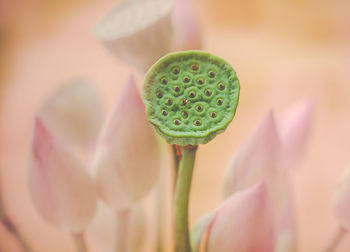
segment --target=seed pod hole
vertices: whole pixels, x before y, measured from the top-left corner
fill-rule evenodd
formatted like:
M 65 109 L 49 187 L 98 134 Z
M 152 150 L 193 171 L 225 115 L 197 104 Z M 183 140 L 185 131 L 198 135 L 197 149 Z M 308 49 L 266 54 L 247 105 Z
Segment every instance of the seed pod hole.
M 189 96 L 190 98 L 194 98 L 196 94 L 194 93 L 196 92 L 193 91 L 189 92 Z
M 179 92 L 180 91 L 180 87 L 178 86 L 177 86 L 174 88 L 175 92 Z
M 189 77 L 185 76 L 187 77 L 184 77 L 183 81 L 186 83 L 189 83 L 190 80 Z
M 210 96 L 212 93 L 213 92 L 209 89 L 207 89 L 206 91 L 205 89 L 205 94 L 206 96 Z
M 162 98 L 163 96 L 164 95 L 160 92 L 158 92 L 157 95 L 158 98 Z
M 179 74 L 180 70 L 178 67 L 174 67 L 172 71 L 174 74 Z
M 198 70 L 198 65 L 197 64 L 193 64 L 191 67 L 192 70 Z
M 161 84 L 165 85 L 166 83 L 167 85 L 167 80 L 164 78 L 161 79 Z
M 187 118 L 188 117 L 188 113 L 189 112 L 185 111 L 183 113 L 184 118 Z
M 223 104 L 223 100 L 222 99 L 218 99 L 217 102 L 218 105 L 222 105 Z
M 199 111 L 202 111 L 203 107 L 202 109 L 202 106 L 199 105 L 195 108 Z
M 223 83 L 219 83 L 218 87 L 219 87 L 220 90 L 224 90 L 225 89 L 225 85 Z
M 199 120 L 195 120 L 194 123 L 196 126 L 200 126 L 201 125 L 201 121 Z
M 211 115 L 212 118 L 215 118 L 217 116 L 215 112 L 212 112 Z
M 203 84 L 204 82 L 204 80 L 200 78 L 200 79 L 197 80 L 198 84 Z
M 174 119 L 174 124 L 177 125 L 181 124 L 180 123 L 180 122 L 177 118 L 175 121 Z
M 182 104 L 185 105 L 187 104 L 187 100 L 185 99 L 183 99 Z
M 209 71 L 208 75 L 209 75 L 210 78 L 214 78 L 215 77 L 215 73 L 213 71 Z
M 162 115 L 165 116 L 168 114 L 166 110 L 162 110 Z
M 168 99 L 167 102 L 168 105 L 171 105 L 172 104 L 172 100 L 170 99 Z

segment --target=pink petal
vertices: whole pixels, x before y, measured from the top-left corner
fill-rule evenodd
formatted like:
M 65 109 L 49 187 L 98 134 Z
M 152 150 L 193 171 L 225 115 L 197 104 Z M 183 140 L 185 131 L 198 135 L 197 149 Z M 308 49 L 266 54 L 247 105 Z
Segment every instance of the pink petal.
M 203 216 L 198 220 L 197 221 L 191 231 L 191 247 L 193 252 L 197 252 L 201 251 L 201 247 L 204 240 L 207 239 L 206 235 L 206 231 L 211 224 L 211 223 L 216 215 L 216 213 L 210 213 Z
M 314 114 L 314 109 L 312 101 L 305 101 L 295 105 L 286 112 L 284 117 L 280 125 L 280 132 L 282 144 L 283 151 L 282 152 L 282 159 L 283 165 L 286 169 L 295 167 L 300 164 L 301 159 L 302 159 L 305 152 L 307 140 L 308 140 Z
M 135 67 L 142 72 L 146 72 L 148 68 L 160 58 L 170 51 L 171 47 L 173 30 L 171 22 L 171 15 L 172 1 L 166 0 L 143 0 L 141 1 L 126 1 L 113 9 L 99 22 L 94 31 L 95 37 L 104 44 L 109 52 L 117 58 Z
M 225 177 L 224 186 L 224 193 L 225 197 L 229 197 L 233 193 L 246 188 L 262 180 L 269 181 L 276 178 L 278 171 L 278 162 L 280 146 L 280 142 L 272 111 L 270 111 L 241 147 L 237 150 L 232 163 L 229 167 Z
M 102 102 L 93 86 L 88 82 L 81 79 L 73 80 L 65 85 L 50 97 L 41 108 L 40 117 L 43 121 L 47 125 L 60 135 L 65 141 L 71 145 L 75 145 L 87 147 L 95 141 L 101 126 L 101 122 L 103 118 L 103 111 Z
M 349 231 L 350 231 L 350 166 L 348 166 L 345 171 L 339 182 L 334 195 L 334 208 L 336 217 L 337 217 L 341 227 Z
M 294 203 L 290 193 L 285 197 L 288 197 L 286 203 L 278 217 L 276 225 L 276 245 L 275 252 L 292 252 L 297 251 L 296 244 L 297 246 L 297 235 L 296 231 L 295 222 Z
M 128 208 L 132 204 L 146 195 L 152 187 L 157 179 L 160 162 L 159 146 L 154 132 L 152 127 L 147 120 L 145 114 L 145 109 L 143 104 L 133 76 L 131 76 L 111 117 L 105 126 L 100 138 L 95 155 L 94 168 L 98 192 L 104 201 L 109 205 L 115 208 L 120 209 Z
M 94 215 L 97 199 L 94 183 L 92 179 L 87 172 L 84 166 L 74 155 L 44 124 L 40 119 L 36 118 L 35 122 L 28 174 L 28 179 L 30 194 L 37 209 L 42 216 L 51 224 L 66 231 L 77 232 L 84 230 L 91 220 Z
M 177 51 L 182 50 L 201 49 L 201 36 L 199 26 L 196 19 L 194 10 L 189 0 L 174 0 L 174 8 L 172 18 L 174 30 L 174 41 L 173 50 Z
M 221 207 L 217 211 L 216 215 L 207 230 L 206 251 L 211 252 L 233 252 L 237 251 L 254 252 L 265 252 L 274 251 L 274 243 L 275 241 L 273 229 L 273 220 L 271 216 L 268 194 L 266 185 L 263 183 L 259 183 L 251 187 L 234 195 L 225 201 Z

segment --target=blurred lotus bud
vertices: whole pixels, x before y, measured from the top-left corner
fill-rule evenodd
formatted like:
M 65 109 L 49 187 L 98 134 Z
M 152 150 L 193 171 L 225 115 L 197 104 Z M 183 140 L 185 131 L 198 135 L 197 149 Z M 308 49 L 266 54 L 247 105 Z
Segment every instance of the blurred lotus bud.
M 338 184 L 338 185 L 335 191 L 334 198 L 334 206 L 335 214 L 338 219 L 340 226 L 345 229 L 349 231 L 350 231 L 350 164 L 346 169 Z
M 210 223 L 201 226 L 206 227 L 202 235 L 200 245 L 202 251 L 213 252 L 230 252 L 235 251 L 258 252 L 265 252 L 274 251 L 275 239 L 273 229 L 273 219 L 271 216 L 269 199 L 266 185 L 261 182 L 245 190 L 239 192 L 228 198 L 216 212 L 214 216 L 210 218 Z
M 210 213 L 203 216 L 196 222 L 191 231 L 191 247 L 194 252 L 198 252 L 201 251 L 201 245 L 202 241 L 204 238 L 205 233 L 207 229 L 211 223 L 215 216 L 215 213 Z
M 95 155 L 93 167 L 98 193 L 106 203 L 116 209 L 120 210 L 129 208 L 132 204 L 145 196 L 155 183 L 157 177 L 160 164 L 160 154 L 159 145 L 152 127 L 146 119 L 145 113 L 145 109 L 143 104 L 133 76 L 131 76 L 128 81 L 122 93 L 121 98 L 100 136 Z
M 34 131 L 30 155 L 28 174 L 29 191 L 35 206 L 44 219 L 54 226 L 63 230 L 71 232 L 80 232 L 85 229 L 92 219 L 94 214 L 97 202 L 97 197 L 94 184 L 85 167 L 63 143 L 44 124 L 38 117 L 35 121 Z
M 100 251 L 113 251 L 115 247 L 116 237 L 117 222 L 118 218 L 116 218 L 115 210 L 108 207 L 102 202 L 100 202 L 97 209 L 97 212 L 88 231 L 88 236 L 90 240 L 94 240 L 98 247 Z M 125 238 L 127 238 L 127 247 L 132 251 L 140 251 L 144 243 L 145 230 L 145 216 L 144 209 L 141 205 L 137 204 L 130 209 L 130 216 L 129 223 L 126 233 Z
M 306 149 L 306 144 L 309 136 L 312 123 L 313 115 L 313 103 L 310 101 L 305 101 L 297 104 L 290 108 L 286 113 L 279 126 L 281 139 L 282 143 L 282 158 L 283 166 L 286 169 L 295 167 L 300 164 Z
M 279 165 L 279 153 L 281 146 L 274 118 L 272 111 L 270 111 L 250 136 L 237 151 L 233 159 L 232 163 L 227 170 L 224 182 L 224 195 L 226 198 L 238 191 L 249 187 L 259 181 L 265 181 L 268 187 L 275 211 L 276 212 L 280 212 L 286 201 L 287 189 L 286 185 L 287 183 L 284 172 Z
M 191 5 L 191 0 L 174 0 L 174 8 L 172 17 L 174 33 L 173 40 L 173 50 L 176 51 L 192 50 L 197 49 L 201 49 L 201 44 L 202 44 L 200 31 L 193 7 Z
M 103 117 L 103 108 L 102 103 L 93 86 L 88 82 L 82 79 L 76 79 L 66 84 L 48 99 L 42 107 L 40 113 L 40 117 L 44 123 L 54 130 L 66 142 L 70 145 L 76 145 L 86 147 L 94 142 L 98 135 Z
M 123 3 L 114 8 L 98 23 L 94 30 L 95 37 L 102 42 L 111 53 L 118 58 L 135 67 L 142 72 L 146 72 L 147 69 L 162 56 L 169 52 L 171 48 L 173 30 L 171 22 L 171 12 L 173 5 L 173 0 L 131 0 Z
M 262 180 L 265 181 L 271 198 L 273 214 L 275 221 L 277 233 L 276 249 L 279 248 L 278 252 L 287 251 L 295 246 L 295 231 L 293 223 L 294 219 L 291 201 L 290 188 L 288 174 L 285 169 L 281 165 L 281 150 L 282 146 L 274 118 L 272 111 L 270 111 L 246 141 L 237 151 L 232 163 L 227 171 L 224 183 L 224 195 L 227 197 Z
M 294 203 L 292 197 L 292 193 L 288 193 L 287 198 L 287 202 L 283 209 L 278 217 L 275 230 L 276 230 L 276 245 L 275 252 L 293 252 L 297 251 L 297 235 L 295 223 Z

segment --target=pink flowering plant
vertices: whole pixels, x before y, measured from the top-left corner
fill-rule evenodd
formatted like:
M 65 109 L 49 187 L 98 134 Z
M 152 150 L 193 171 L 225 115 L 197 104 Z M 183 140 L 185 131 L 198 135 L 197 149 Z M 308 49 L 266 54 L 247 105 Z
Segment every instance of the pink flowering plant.
M 115 107 L 103 124 L 102 103 L 91 84 L 81 80 L 75 81 L 65 86 L 45 102 L 35 118 L 28 163 L 28 189 L 34 205 L 42 217 L 50 225 L 71 235 L 79 252 L 98 251 L 132 252 L 137 251 L 214 252 L 298 252 L 298 236 L 295 225 L 295 208 L 291 179 L 304 154 L 313 118 L 313 103 L 307 100 L 293 107 L 277 120 L 270 110 L 250 135 L 233 154 L 232 161 L 228 164 L 222 189 L 224 200 L 217 208 L 201 217 L 190 228 L 188 216 L 192 175 L 195 165 L 196 152 L 200 145 L 207 144 L 219 134 L 223 133 L 235 116 L 240 94 L 240 85 L 236 72 L 227 61 L 210 53 L 199 50 L 201 42 L 199 29 L 190 6 L 183 0 L 168 1 L 152 0 L 127 2 L 111 11 L 96 27 L 94 34 L 115 57 L 133 66 L 145 75 L 141 91 L 134 76 L 130 75 Z M 335 214 L 339 220 L 339 231 L 324 251 L 332 252 L 350 228 L 350 173 L 348 168 L 335 192 L 334 203 Z M 0 197 L 0 232 L 10 238 L 20 251 L 35 252 L 23 237 L 6 211 Z M 169 195 L 162 193 L 161 180 L 173 184 L 171 218 L 172 225 L 162 228 L 166 216 L 159 204 Z M 172 181 L 161 174 L 170 167 L 164 163 L 167 150 L 171 150 L 173 158 L 173 172 Z M 152 207 L 141 202 L 152 189 L 158 192 Z M 146 250 L 144 244 L 154 226 L 153 245 Z M 165 246 L 163 230 L 173 234 L 170 245 Z M 157 217 L 147 222 L 147 210 Z M 92 246 L 89 240 L 100 241 Z

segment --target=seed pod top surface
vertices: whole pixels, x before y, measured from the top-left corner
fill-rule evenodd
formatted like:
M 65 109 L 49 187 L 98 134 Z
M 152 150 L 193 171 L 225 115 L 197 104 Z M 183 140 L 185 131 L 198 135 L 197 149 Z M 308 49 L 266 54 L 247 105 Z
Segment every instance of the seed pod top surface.
M 170 144 L 187 145 L 196 145 L 206 143 L 215 137 L 219 133 L 223 132 L 234 116 L 238 102 L 240 88 L 238 79 L 234 70 L 225 60 L 206 52 L 198 51 L 186 51 L 168 54 L 156 62 L 149 70 L 146 74 L 143 86 L 143 99 L 146 106 L 146 114 L 148 119 L 154 126 L 158 133 L 164 137 Z

